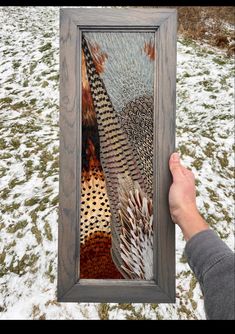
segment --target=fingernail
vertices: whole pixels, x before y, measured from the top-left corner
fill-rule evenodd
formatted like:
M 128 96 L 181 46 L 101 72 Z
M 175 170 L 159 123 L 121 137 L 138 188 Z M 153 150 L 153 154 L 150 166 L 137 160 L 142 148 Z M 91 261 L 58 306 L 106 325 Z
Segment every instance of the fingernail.
M 179 154 L 176 152 L 172 154 L 172 160 L 176 161 L 179 160 Z

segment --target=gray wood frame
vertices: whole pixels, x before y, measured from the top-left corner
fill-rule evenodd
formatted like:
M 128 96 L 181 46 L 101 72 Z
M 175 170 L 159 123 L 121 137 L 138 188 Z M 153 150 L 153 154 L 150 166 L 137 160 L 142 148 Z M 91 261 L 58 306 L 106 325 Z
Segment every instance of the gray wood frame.
M 129 9 L 91 8 L 61 9 L 60 14 L 60 171 L 59 194 L 59 228 L 58 259 L 58 301 L 63 302 L 133 302 L 170 303 L 175 302 L 175 236 L 174 225 L 171 220 L 168 205 L 168 193 L 171 182 L 171 178 L 168 166 L 169 157 L 175 148 L 176 68 L 176 44 L 177 14 L 175 9 L 159 8 L 141 8 Z M 105 30 L 110 31 L 119 31 L 123 30 L 134 31 L 154 31 L 156 38 L 156 49 L 154 97 L 154 121 L 155 127 L 154 138 L 154 167 L 154 281 L 122 280 L 91 280 L 79 279 L 79 234 L 81 167 L 81 38 L 81 32 L 85 30 Z

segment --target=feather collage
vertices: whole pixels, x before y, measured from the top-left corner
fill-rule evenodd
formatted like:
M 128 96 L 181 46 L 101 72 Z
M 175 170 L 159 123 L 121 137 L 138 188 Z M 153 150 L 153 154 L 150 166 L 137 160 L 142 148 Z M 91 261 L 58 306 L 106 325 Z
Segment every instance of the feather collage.
M 91 279 L 125 279 L 148 280 L 153 279 L 153 141 L 154 130 L 153 111 L 154 71 L 155 49 L 154 34 L 147 32 L 87 32 L 82 34 L 82 156 L 80 238 L 80 278 Z

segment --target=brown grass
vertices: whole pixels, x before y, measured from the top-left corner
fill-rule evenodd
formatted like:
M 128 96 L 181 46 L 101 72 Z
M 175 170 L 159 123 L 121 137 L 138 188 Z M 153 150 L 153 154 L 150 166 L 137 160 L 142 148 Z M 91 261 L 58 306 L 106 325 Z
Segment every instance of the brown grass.
M 235 7 L 199 7 L 177 7 L 178 11 L 179 32 L 183 34 L 188 37 L 198 40 L 202 39 L 207 41 L 211 43 L 212 45 L 220 47 L 224 47 L 228 46 L 230 38 L 234 38 L 234 31 L 229 31 L 224 27 L 224 23 L 235 24 Z
M 224 23 L 231 25 L 235 25 L 235 7 L 230 6 L 224 7 L 220 6 L 216 7 L 207 7 L 199 6 L 195 7 L 191 6 L 192 7 L 176 7 L 178 11 L 178 32 L 182 34 L 184 37 L 189 38 L 200 41 L 204 41 L 210 44 L 210 45 L 225 49 L 230 53 L 234 50 L 230 43 L 235 39 L 235 34 L 234 29 L 230 30 L 226 29 Z
M 235 31 L 226 29 L 223 23 L 226 23 L 235 26 L 235 6 L 218 6 L 214 7 L 206 6 L 167 6 L 170 8 L 176 8 L 178 11 L 178 32 L 187 38 L 208 43 L 209 44 L 226 50 L 229 55 L 233 55 L 235 47 L 231 42 L 235 40 Z

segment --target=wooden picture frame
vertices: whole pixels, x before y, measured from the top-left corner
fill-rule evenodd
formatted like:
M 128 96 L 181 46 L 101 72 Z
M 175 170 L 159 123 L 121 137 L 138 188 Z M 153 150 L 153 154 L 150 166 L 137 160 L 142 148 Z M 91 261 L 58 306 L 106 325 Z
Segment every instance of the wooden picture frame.
M 70 8 L 60 10 L 60 170 L 59 193 L 59 232 L 58 255 L 58 302 L 128 302 L 175 303 L 175 229 L 170 217 L 168 202 L 168 191 L 172 181 L 168 166 L 169 155 L 175 150 L 175 120 L 176 98 L 176 45 L 177 15 L 176 10 L 165 8 L 137 8 L 133 9 L 87 8 Z M 83 30 L 132 31 L 150 31 L 155 33 L 155 46 L 157 56 L 155 62 L 154 120 L 154 158 L 154 182 L 154 280 L 150 281 L 124 280 L 107 280 L 79 279 L 79 233 L 80 199 L 81 157 L 81 34 Z

